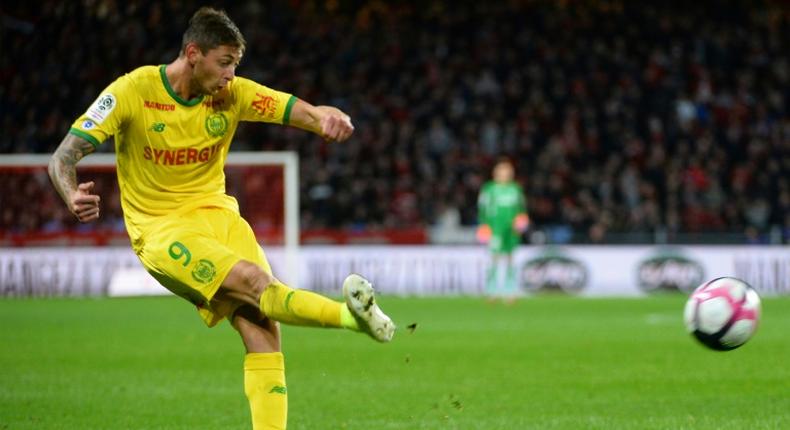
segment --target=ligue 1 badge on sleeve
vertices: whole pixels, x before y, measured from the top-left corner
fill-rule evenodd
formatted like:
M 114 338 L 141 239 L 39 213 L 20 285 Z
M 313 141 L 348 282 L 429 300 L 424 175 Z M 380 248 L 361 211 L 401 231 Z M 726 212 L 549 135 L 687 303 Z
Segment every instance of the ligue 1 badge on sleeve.
M 101 124 L 109 115 L 114 109 L 116 105 L 116 99 L 112 93 L 106 93 L 99 97 L 93 105 L 88 109 L 87 115 L 98 124 Z

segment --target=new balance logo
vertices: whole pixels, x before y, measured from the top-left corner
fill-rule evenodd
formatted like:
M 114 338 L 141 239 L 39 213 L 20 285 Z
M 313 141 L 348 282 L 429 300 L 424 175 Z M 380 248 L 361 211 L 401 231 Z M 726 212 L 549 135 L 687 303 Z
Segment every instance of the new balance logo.
M 273 386 L 271 390 L 270 389 L 269 394 L 274 393 L 286 395 L 287 393 L 287 388 L 284 386 Z

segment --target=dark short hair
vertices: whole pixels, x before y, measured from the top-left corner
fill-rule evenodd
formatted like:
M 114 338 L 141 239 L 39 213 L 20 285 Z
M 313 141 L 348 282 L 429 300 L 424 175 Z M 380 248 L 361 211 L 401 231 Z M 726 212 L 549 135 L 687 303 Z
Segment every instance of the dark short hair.
M 495 161 L 494 166 L 496 166 L 500 164 L 509 164 L 511 167 L 515 168 L 514 162 L 513 161 L 510 157 L 506 156 L 498 156 L 496 160 Z
M 244 50 L 246 43 L 245 39 L 236 25 L 228 16 L 225 11 L 216 9 L 209 7 L 202 7 L 190 18 L 189 26 L 183 35 L 181 53 L 183 54 L 188 43 L 195 43 L 203 53 L 222 45 L 237 47 Z

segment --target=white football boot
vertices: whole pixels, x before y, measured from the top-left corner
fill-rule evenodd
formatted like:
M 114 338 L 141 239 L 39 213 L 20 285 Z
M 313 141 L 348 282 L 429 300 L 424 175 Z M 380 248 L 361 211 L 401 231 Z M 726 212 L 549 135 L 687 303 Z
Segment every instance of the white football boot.
M 374 295 L 374 290 L 370 282 L 358 274 L 351 274 L 343 281 L 343 293 L 347 306 L 357 322 L 361 331 L 366 333 L 374 339 L 380 342 L 389 342 L 393 337 L 396 327 L 392 320 L 385 314 L 382 311 L 376 303 Z

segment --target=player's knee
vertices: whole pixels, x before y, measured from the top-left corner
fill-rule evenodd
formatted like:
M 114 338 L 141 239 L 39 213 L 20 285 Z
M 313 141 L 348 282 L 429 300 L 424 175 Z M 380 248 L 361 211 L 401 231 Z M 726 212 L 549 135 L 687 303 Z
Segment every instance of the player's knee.
M 273 276 L 264 271 L 260 268 L 258 266 L 252 265 L 253 267 L 248 271 L 246 281 L 250 288 L 250 290 L 257 300 L 259 300 L 265 288 L 273 282 L 274 280 Z
M 274 277 L 255 264 L 245 261 L 240 261 L 234 269 L 238 269 L 238 277 L 243 285 L 243 289 L 257 301 L 259 300 L 265 288 L 274 281 Z

